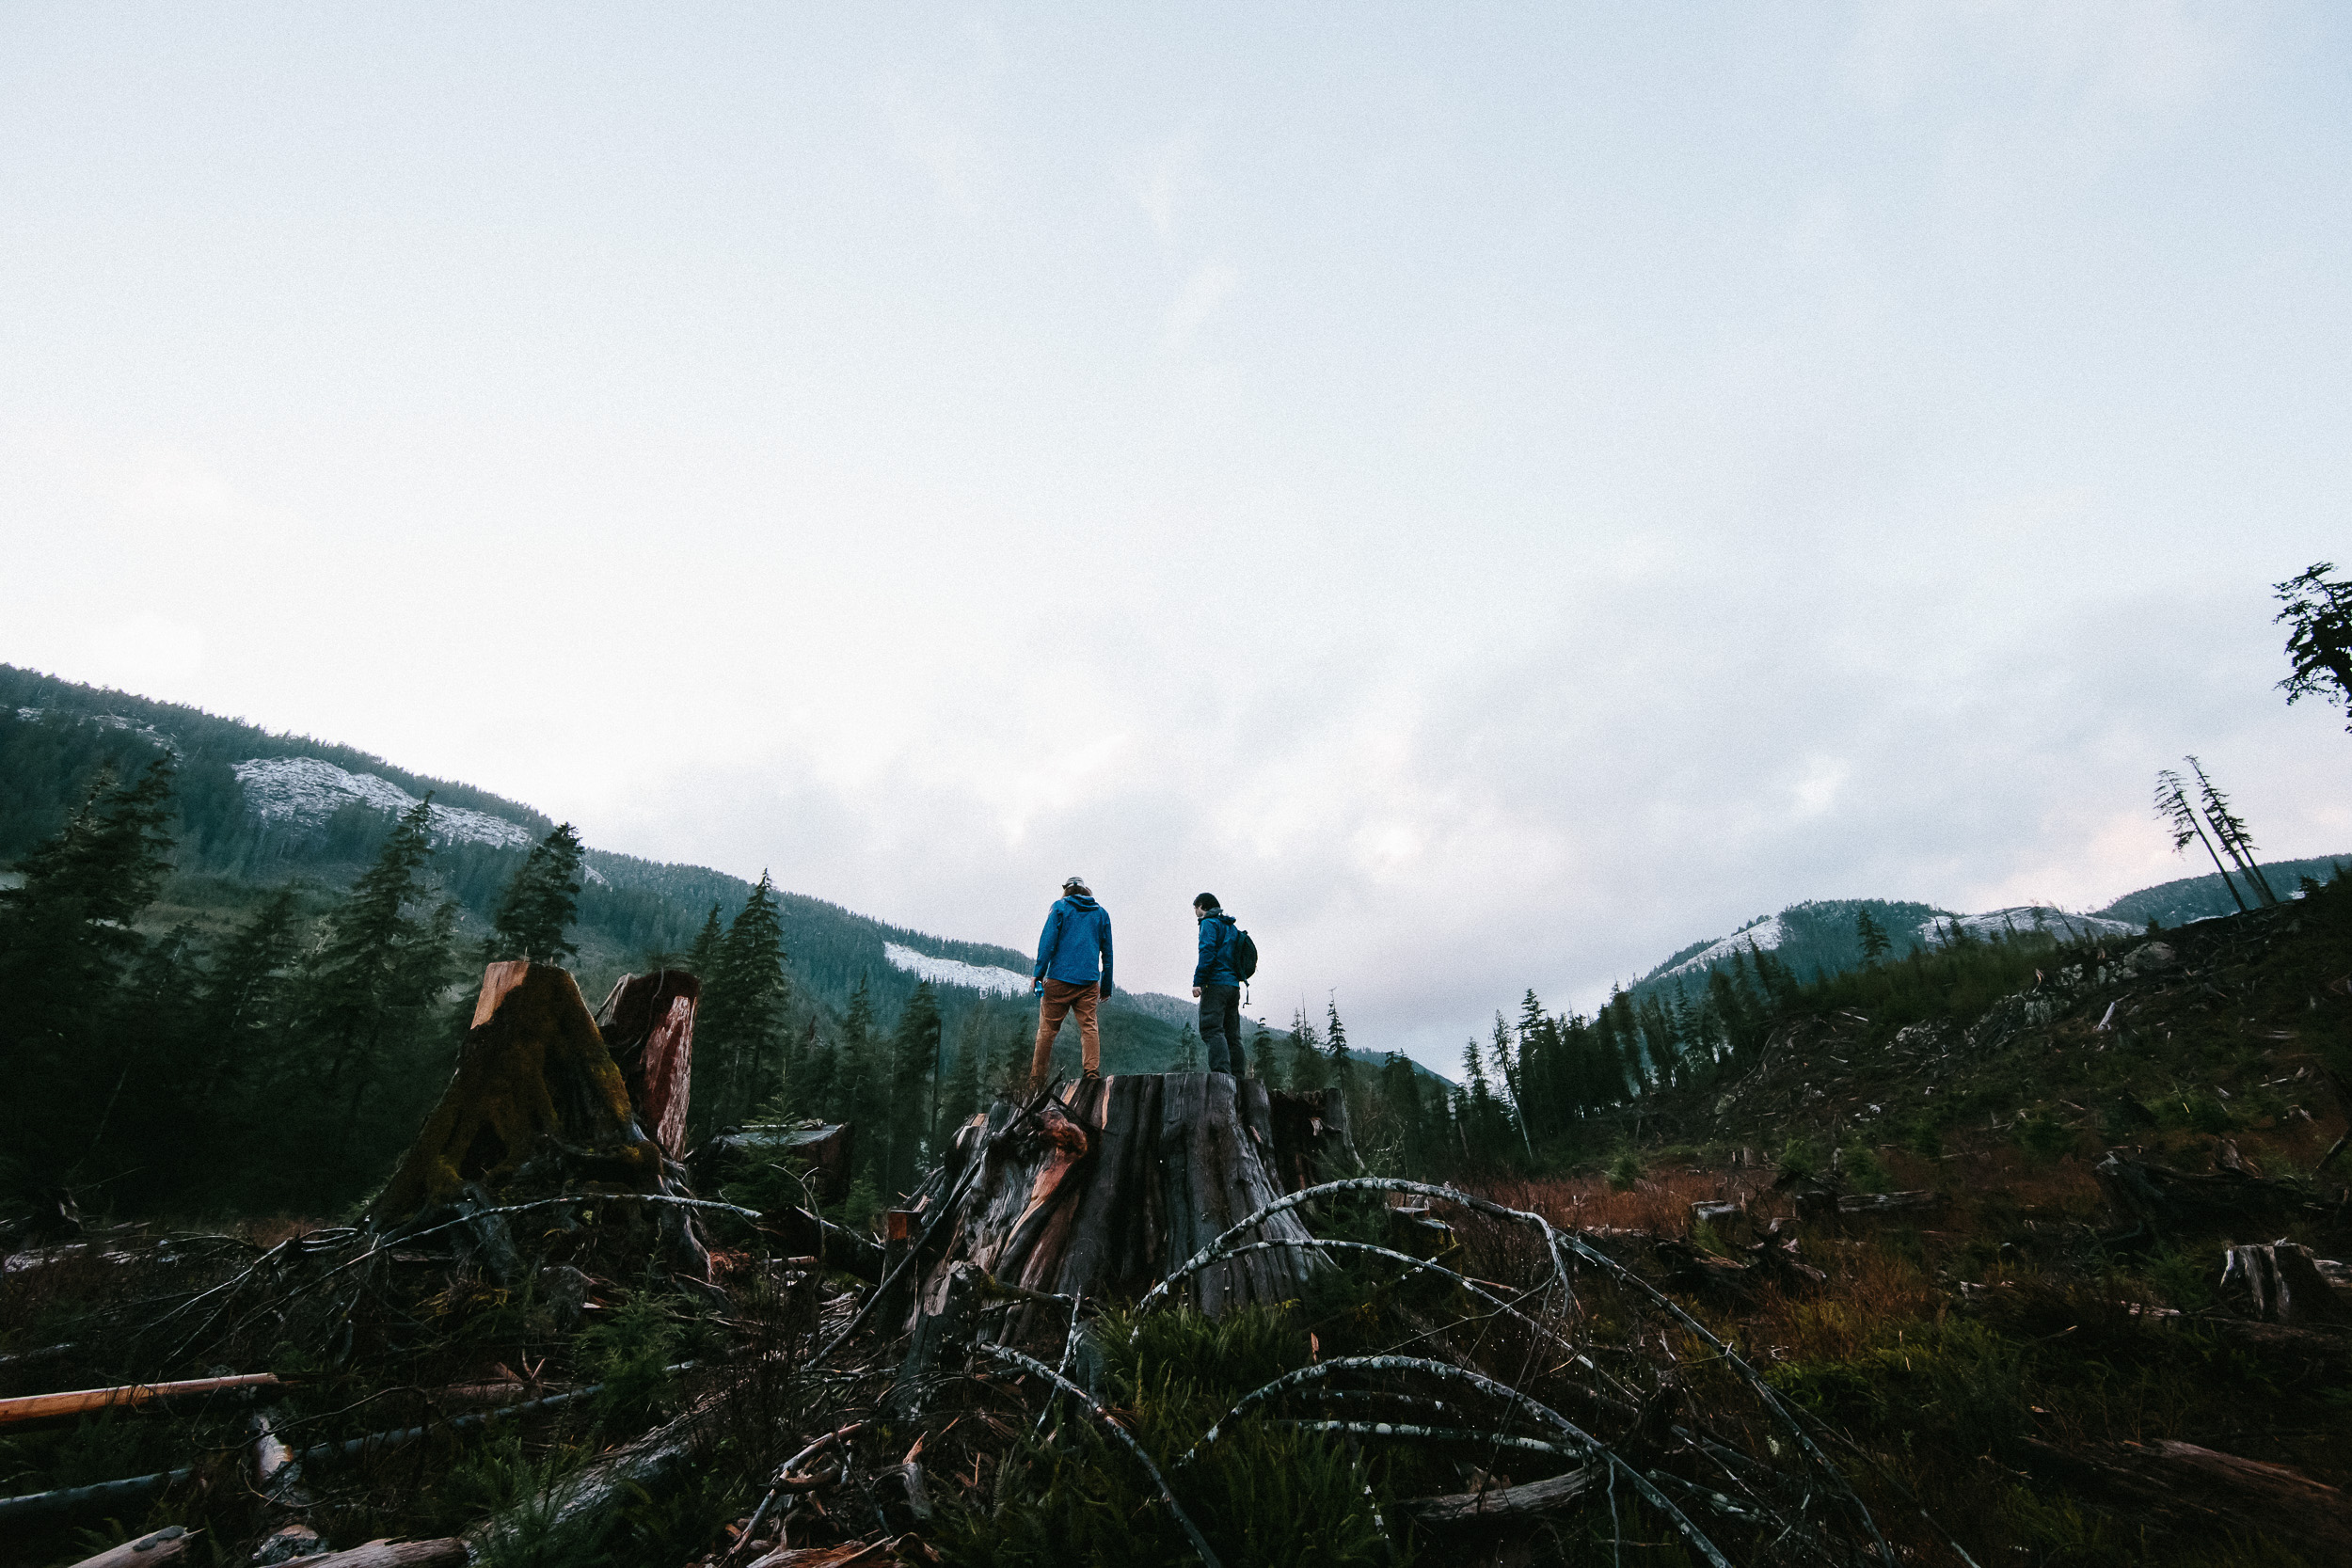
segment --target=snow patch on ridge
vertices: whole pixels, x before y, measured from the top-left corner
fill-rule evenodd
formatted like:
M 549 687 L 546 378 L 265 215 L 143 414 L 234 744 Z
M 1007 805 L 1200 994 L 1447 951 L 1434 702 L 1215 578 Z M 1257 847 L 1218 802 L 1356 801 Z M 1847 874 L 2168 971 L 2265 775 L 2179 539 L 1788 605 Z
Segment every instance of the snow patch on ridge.
M 235 765 L 233 771 L 244 788 L 246 805 L 265 822 L 304 826 L 321 822 L 347 804 L 357 803 L 392 814 L 404 814 L 418 805 L 418 798 L 380 776 L 353 772 L 314 757 L 256 758 Z M 430 832 L 437 843 L 481 843 L 499 847 L 529 847 L 537 842 L 534 834 L 515 822 L 479 811 L 434 805 L 429 814 Z M 589 869 L 586 874 L 600 883 L 605 879 Z
M 937 985 L 951 985 L 993 995 L 1017 995 L 1028 992 L 1032 977 L 1003 967 L 977 965 L 924 954 L 898 943 L 884 942 L 884 957 L 893 966 Z
M 1778 916 L 1769 916 L 1708 946 L 1662 973 L 1658 978 L 1688 974 L 1700 974 L 1747 949 L 1751 942 L 1759 950 L 1770 951 L 1781 944 L 1784 932 Z
M 1948 943 L 1948 926 L 1954 921 L 1971 936 L 1989 940 L 2011 932 L 2027 935 L 2038 927 L 2063 941 L 2093 936 L 2129 936 L 2141 929 L 2126 922 L 2098 916 L 2073 914 L 2048 907 L 2016 906 L 1971 915 L 1937 917 L 1919 926 L 1918 936 L 1931 948 Z

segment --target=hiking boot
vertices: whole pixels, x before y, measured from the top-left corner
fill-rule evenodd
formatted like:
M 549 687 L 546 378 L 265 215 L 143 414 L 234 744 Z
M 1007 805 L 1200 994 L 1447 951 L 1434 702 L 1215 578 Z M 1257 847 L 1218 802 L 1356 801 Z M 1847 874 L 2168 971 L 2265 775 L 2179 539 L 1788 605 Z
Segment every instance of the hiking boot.
M 1081 1075 L 1081 1084 L 1092 1084 L 1100 1081 L 1102 1076 L 1098 1069 L 1085 1069 Z

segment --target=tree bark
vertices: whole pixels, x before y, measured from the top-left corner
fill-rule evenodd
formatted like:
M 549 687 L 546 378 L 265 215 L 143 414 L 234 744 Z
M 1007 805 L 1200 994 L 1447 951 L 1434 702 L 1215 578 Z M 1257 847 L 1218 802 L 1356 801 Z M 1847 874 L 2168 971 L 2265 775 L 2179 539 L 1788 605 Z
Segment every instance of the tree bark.
M 596 1023 L 623 1078 L 641 1127 L 672 1160 L 682 1158 L 690 1093 L 693 1028 L 699 995 L 699 980 L 685 971 L 663 969 L 651 974 L 624 975 L 596 1015 Z
M 1132 1299 L 1224 1231 L 1265 1204 L 1319 1178 L 1327 1164 L 1349 1169 L 1355 1164 L 1338 1091 L 1310 1095 L 1270 1094 L 1259 1081 L 1208 1073 L 1112 1076 L 1073 1085 L 1042 1107 L 1033 1125 L 996 1140 L 1018 1117 L 1015 1106 L 1002 1102 L 961 1130 L 938 1190 L 953 1193 L 973 1158 L 988 1162 L 946 1224 L 944 1243 L 922 1259 L 918 1311 L 935 1314 L 945 1308 L 951 1272 L 959 1263 L 977 1267 L 1009 1286 L 1048 1294 Z M 1216 1316 L 1242 1306 L 1295 1299 L 1317 1262 L 1310 1233 L 1295 1212 L 1266 1221 L 1258 1239 L 1303 1243 L 1244 1254 L 1201 1270 L 1188 1287 L 1198 1307 Z M 1008 1337 L 1019 1337 L 1037 1307 L 1016 1307 Z

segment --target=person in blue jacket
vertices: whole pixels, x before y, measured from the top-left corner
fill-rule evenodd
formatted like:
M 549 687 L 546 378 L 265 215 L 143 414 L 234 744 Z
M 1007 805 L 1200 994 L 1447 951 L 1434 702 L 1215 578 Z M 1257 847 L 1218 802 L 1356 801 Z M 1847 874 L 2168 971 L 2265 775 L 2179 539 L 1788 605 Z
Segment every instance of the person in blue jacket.
M 1062 896 L 1052 906 L 1042 929 L 1033 977 L 1033 992 L 1041 998 L 1030 1078 L 1033 1092 L 1044 1085 L 1056 1037 L 1064 1018 L 1074 1009 L 1079 1026 L 1084 1081 L 1100 1078 L 1099 1001 L 1112 993 L 1112 938 L 1110 919 L 1080 876 L 1071 876 L 1063 882 Z
M 1199 929 L 1199 954 L 1191 992 L 1199 1001 L 1199 1032 L 1206 1049 L 1208 1070 L 1241 1076 L 1242 1065 L 1240 1021 L 1241 984 L 1230 962 L 1235 925 L 1233 918 L 1223 912 L 1216 895 L 1204 892 L 1196 898 L 1193 908 Z

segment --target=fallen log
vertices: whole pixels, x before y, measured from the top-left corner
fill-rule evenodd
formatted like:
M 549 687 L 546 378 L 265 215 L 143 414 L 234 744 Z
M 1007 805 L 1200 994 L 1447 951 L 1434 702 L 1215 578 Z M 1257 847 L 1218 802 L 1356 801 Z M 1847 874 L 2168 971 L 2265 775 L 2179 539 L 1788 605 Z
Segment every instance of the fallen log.
M 1576 1505 L 1595 1483 L 1591 1470 L 1581 1467 L 1546 1480 L 1487 1491 L 1431 1497 L 1402 1501 L 1397 1505 L 1399 1512 L 1426 1528 L 1503 1522 L 1568 1509 Z
M 468 1547 L 464 1538 L 444 1538 L 420 1541 L 393 1542 L 388 1538 L 345 1550 L 298 1558 L 299 1568 L 453 1568 L 468 1560 Z M 144 1559 L 133 1568 L 145 1568 Z
M 2026 1440 L 2037 1468 L 2073 1487 L 2148 1515 L 2166 1528 L 2217 1529 L 2251 1534 L 2322 1553 L 2322 1560 L 2334 1560 L 2352 1535 L 2352 1498 L 2291 1468 L 2243 1458 L 2173 1440 L 2089 1445 L 2068 1450 L 2034 1438 Z
M 1944 1193 L 1929 1190 L 1917 1190 L 1873 1194 L 1845 1194 L 1837 1197 L 1836 1210 L 1842 1215 L 1867 1215 L 1904 1212 L 1930 1211 L 1943 1207 L 1946 1201 Z
M 126 1542 L 74 1564 L 72 1568 L 158 1568 L 180 1560 L 198 1532 L 191 1532 L 182 1526 L 173 1525 Z
M 2185 1173 L 2126 1157 L 2120 1151 L 2110 1151 L 2092 1170 L 2111 1205 L 2122 1214 L 2153 1230 L 2221 1226 L 2233 1223 L 2273 1225 L 2302 1213 L 2311 1206 L 2306 1195 L 2292 1184 L 2226 1170 L 2208 1175 Z
M 5 1399 L 0 1399 L 0 1425 L 74 1416 L 115 1407 L 133 1408 L 162 1401 L 219 1392 L 276 1386 L 280 1383 L 275 1373 L 241 1374 L 166 1383 L 141 1384 Z

